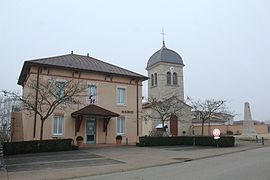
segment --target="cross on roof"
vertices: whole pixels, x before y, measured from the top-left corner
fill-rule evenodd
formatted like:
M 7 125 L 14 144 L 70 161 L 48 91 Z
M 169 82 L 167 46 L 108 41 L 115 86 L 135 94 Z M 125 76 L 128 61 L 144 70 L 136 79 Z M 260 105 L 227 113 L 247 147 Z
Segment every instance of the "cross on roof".
M 162 28 L 162 32 L 161 33 L 163 41 L 163 45 L 165 46 L 165 36 L 166 34 L 164 32 L 164 28 Z

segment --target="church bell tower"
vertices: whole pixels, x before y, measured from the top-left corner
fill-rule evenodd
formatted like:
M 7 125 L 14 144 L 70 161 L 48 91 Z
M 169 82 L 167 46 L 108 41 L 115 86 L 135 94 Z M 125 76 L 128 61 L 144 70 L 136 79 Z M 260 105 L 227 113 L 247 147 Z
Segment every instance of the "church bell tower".
M 148 72 L 149 81 L 148 79 L 148 98 L 155 98 L 159 100 L 163 100 L 175 96 L 180 100 L 184 101 L 184 92 L 183 73 L 183 69 L 184 65 L 181 56 L 173 50 L 169 49 L 165 46 L 165 42 L 163 39 L 163 43 L 161 49 L 156 52 L 152 55 L 148 61 L 146 69 Z

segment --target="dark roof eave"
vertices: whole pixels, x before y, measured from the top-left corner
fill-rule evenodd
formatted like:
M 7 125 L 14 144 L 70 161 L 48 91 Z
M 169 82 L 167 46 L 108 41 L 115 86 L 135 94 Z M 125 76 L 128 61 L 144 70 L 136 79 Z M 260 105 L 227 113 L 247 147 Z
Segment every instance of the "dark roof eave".
M 17 84 L 23 86 L 23 84 L 25 77 L 22 76 L 26 76 L 27 72 L 26 72 L 28 67 L 28 63 L 25 61 L 23 65 L 22 70 L 19 77 Z
M 17 84 L 19 85 L 23 85 L 24 79 L 26 77 L 24 77 L 27 73 L 27 68 L 32 65 L 33 66 L 48 67 L 52 67 L 65 69 L 69 69 L 81 71 L 86 72 L 95 72 L 103 74 L 110 74 L 118 76 L 122 76 L 129 77 L 143 81 L 148 80 L 149 78 L 145 76 L 137 76 L 125 75 L 113 73 L 107 72 L 98 71 L 82 69 L 69 67 L 55 65 L 45 64 L 38 63 L 29 61 L 25 61 L 20 75 Z
M 89 105 L 84 107 L 72 113 L 71 112 L 71 116 L 75 118 L 75 117 L 80 116 L 93 116 L 110 117 L 116 117 L 120 116 L 119 114 L 103 108 L 99 106 L 92 104 Z
M 177 63 L 169 62 L 171 63 L 163 61 L 158 61 L 160 62 L 156 62 L 152 64 L 149 66 L 147 64 L 146 70 L 148 70 L 153 66 L 159 63 L 167 63 L 172 64 L 185 66 L 185 64 L 183 63 Z
M 119 114 L 111 115 L 96 114 L 86 113 L 75 113 L 77 112 L 73 113 L 70 115 L 74 118 L 78 116 L 92 116 L 107 117 L 119 117 L 120 115 Z

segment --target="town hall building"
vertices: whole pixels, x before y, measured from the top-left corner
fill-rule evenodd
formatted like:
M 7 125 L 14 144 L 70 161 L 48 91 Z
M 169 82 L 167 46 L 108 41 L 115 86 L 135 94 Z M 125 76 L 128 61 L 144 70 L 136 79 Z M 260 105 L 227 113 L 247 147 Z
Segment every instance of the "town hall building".
M 72 52 L 70 54 L 25 61 L 17 84 L 22 86 L 23 90 L 23 97 L 28 99 L 31 104 L 37 104 L 43 101 L 44 103 L 38 112 L 46 112 L 53 100 L 64 94 L 69 89 L 64 89 L 66 83 L 72 81 L 79 81 L 79 85 L 86 88 L 76 96 L 76 103 L 68 103 L 64 102 L 56 108 L 50 116 L 44 121 L 43 132 L 43 139 L 68 138 L 75 139 L 81 135 L 84 144 L 92 144 L 115 143 L 117 135 L 121 135 L 124 142 L 135 143 L 140 135 L 140 121 L 142 109 L 142 82 L 148 79 L 147 77 L 142 75 L 97 59 L 88 55 L 79 55 Z M 16 141 L 40 139 L 41 120 L 37 113 L 23 109 L 13 120 L 13 135 L 12 141 Z M 42 93 L 41 90 L 49 82 L 53 82 L 51 91 L 52 97 L 46 98 L 47 94 Z

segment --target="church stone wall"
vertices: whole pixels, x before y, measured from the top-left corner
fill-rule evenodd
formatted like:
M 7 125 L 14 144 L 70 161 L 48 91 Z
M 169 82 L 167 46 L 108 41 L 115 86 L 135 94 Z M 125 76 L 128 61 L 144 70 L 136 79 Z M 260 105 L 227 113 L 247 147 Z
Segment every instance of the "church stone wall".
M 179 98 L 179 99 L 183 101 L 184 100 L 184 96 L 183 77 L 183 66 L 174 64 L 174 65 L 166 63 L 157 63 L 159 64 L 155 65 L 148 70 L 148 77 L 150 78 L 148 81 L 148 89 L 149 97 L 160 99 L 160 100 L 169 98 L 170 97 L 175 96 Z M 177 81 L 178 79 L 177 85 L 167 85 L 167 72 L 172 72 L 170 73 L 176 72 L 177 74 Z M 151 75 L 157 73 L 157 85 L 152 86 L 151 83 Z
M 191 111 L 191 107 L 184 105 L 183 110 L 177 114 L 178 122 L 178 134 L 179 136 L 184 135 L 191 135 L 191 133 L 192 133 L 190 128 L 191 126 L 192 115 Z M 142 131 L 142 135 L 149 135 L 149 132 L 155 130 L 157 125 L 163 123 L 158 119 L 154 119 L 149 117 L 149 115 L 152 117 L 159 117 L 159 116 L 156 111 L 152 110 L 149 106 L 149 108 L 144 108 L 143 111 L 143 120 L 142 124 L 143 126 Z M 170 131 L 170 121 L 166 121 L 165 124 L 169 126 L 168 127 L 167 131 L 169 135 L 171 134 Z M 185 134 L 182 132 L 185 131 Z
M 178 135 L 191 135 L 191 133 L 192 133 L 190 128 L 192 124 L 191 121 L 192 123 L 192 116 L 191 107 L 186 106 L 181 113 L 182 114 L 178 114 L 178 118 L 180 119 L 178 125 Z M 182 132 L 185 131 L 185 133 Z

